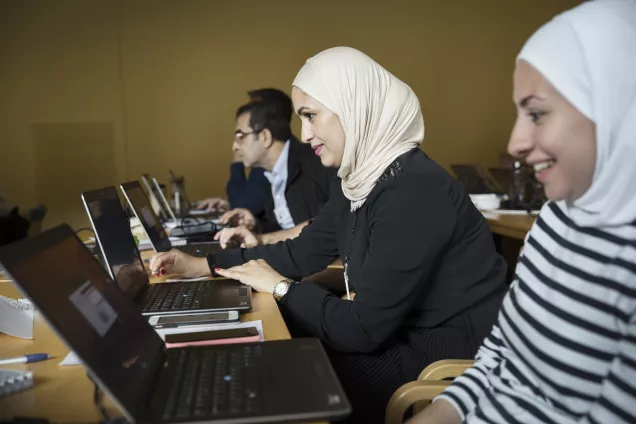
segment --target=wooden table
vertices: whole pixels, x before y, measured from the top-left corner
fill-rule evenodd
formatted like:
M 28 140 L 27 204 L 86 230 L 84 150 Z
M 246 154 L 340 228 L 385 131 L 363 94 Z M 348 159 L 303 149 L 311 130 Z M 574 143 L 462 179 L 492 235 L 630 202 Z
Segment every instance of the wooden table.
M 55 357 L 49 360 L 30 364 L 3 365 L 2 368 L 33 371 L 35 378 L 35 385 L 30 389 L 0 398 L 0 420 L 16 417 L 32 417 L 47 418 L 53 422 L 64 423 L 83 423 L 98 422 L 100 418 L 98 411 L 93 405 L 93 385 L 86 376 L 85 368 L 81 365 L 59 366 L 58 364 L 70 351 L 59 339 L 40 315 L 36 313 L 33 340 L 24 340 L 0 333 L 0 357 L 12 357 L 32 353 L 47 353 Z M 265 340 L 290 339 L 290 334 L 271 294 L 253 293 L 253 303 L 252 312 L 241 315 L 241 321 L 262 320 Z M 23 297 L 11 282 L 0 282 L 0 295 L 15 298 Z M 111 402 L 106 400 L 109 412 L 114 416 L 121 416 Z M 153 283 L 161 282 L 165 278 L 150 277 Z M 142 257 L 147 258 L 151 254 L 143 252 Z M 7 278 L 0 274 L 0 280 Z
M 529 214 L 497 214 L 489 212 L 483 213 L 486 217 L 490 228 L 493 233 L 509 237 L 520 240 L 525 240 L 525 236 L 532 226 L 535 220 L 535 217 Z

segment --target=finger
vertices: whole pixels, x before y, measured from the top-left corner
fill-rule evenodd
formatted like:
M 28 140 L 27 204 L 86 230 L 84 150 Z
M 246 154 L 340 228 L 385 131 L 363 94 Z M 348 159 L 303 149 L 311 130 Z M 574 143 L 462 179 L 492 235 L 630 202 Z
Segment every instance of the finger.
M 215 268 L 215 272 L 220 275 L 227 278 L 238 280 L 240 280 L 240 273 L 231 269 L 225 269 Z
M 171 252 L 164 252 L 156 255 L 151 259 L 150 266 L 151 271 L 156 274 L 160 272 L 161 268 L 165 268 L 170 261 Z
M 232 219 L 238 212 L 238 210 L 234 209 L 236 210 L 231 210 L 223 214 L 220 219 L 220 223 L 223 224 L 227 224 L 231 218 Z
M 231 229 L 226 229 L 224 234 L 221 237 L 221 245 L 224 250 L 226 248 L 228 243 L 233 239 L 235 235 L 235 231 Z

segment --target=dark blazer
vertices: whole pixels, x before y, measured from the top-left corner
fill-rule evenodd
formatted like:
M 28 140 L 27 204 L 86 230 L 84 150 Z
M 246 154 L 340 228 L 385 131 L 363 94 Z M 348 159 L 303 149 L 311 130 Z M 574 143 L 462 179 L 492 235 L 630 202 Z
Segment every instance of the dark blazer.
M 240 162 L 231 163 L 230 170 L 230 178 L 226 186 L 227 195 L 231 208 L 247 208 L 256 218 L 261 218 L 264 214 L 265 195 L 270 188 L 269 182 L 264 175 L 264 168 L 252 168 L 246 178 L 244 164 Z
M 296 225 L 316 217 L 323 206 L 329 199 L 329 182 L 336 177 L 336 170 L 324 167 L 319 158 L 308 144 L 303 144 L 292 138 L 290 142 L 287 167 L 288 173 L 285 191 L 285 197 L 292 219 Z M 263 233 L 281 230 L 274 213 L 274 202 L 269 184 L 265 198 L 265 217 L 261 220 Z

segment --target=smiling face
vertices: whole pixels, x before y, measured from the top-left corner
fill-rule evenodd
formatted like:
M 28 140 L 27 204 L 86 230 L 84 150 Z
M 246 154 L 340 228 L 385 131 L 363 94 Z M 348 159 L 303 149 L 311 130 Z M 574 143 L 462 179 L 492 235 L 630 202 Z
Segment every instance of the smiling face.
M 582 196 L 592 183 L 595 168 L 596 152 L 595 124 L 582 114 L 559 93 L 538 71 L 522 59 L 517 64 L 514 75 L 514 101 L 517 108 L 517 119 L 507 148 L 511 155 L 526 162 L 534 168 L 536 179 L 544 185 L 546 196 L 552 200 L 564 200 L 573 201 Z
M 346 137 L 343 130 L 339 117 L 319 102 L 307 94 L 295 85 L 292 89 L 292 97 L 294 108 L 301 120 L 302 125 L 301 136 L 302 143 L 309 143 L 321 160 L 322 164 L 327 167 L 337 168 L 341 165 L 343 157 Z

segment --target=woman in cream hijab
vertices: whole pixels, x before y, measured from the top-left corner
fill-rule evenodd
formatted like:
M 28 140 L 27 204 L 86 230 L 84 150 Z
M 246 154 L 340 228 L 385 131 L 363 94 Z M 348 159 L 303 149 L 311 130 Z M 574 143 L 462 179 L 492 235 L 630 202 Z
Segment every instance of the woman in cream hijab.
M 426 410 L 414 419 L 412 423 L 604 423 L 636 423 L 636 3 L 632 0 L 599 0 L 585 3 L 554 18 L 531 37 L 519 55 L 514 77 L 514 98 L 519 114 L 509 144 L 510 153 L 532 165 L 551 200 L 542 210 L 528 237 L 511 290 L 504 301 L 497 323 L 477 354 L 475 365 L 459 378 Z
M 418 148 L 424 137 L 424 124 L 416 94 L 406 85 L 366 55 L 352 48 L 338 47 L 323 52 L 308 60 L 293 83 L 292 98 L 302 124 L 302 142 L 310 144 L 325 166 L 339 168 L 338 179 L 332 184 L 329 202 L 298 238 L 267 246 L 230 251 L 199 260 L 175 252 L 163 253 L 152 261 L 151 268 L 166 267 L 168 272 L 204 275 L 214 268 L 218 274 L 244 282 L 258 291 L 274 294 L 293 336 L 308 335 L 320 337 L 353 406 L 352 422 L 382 423 L 387 400 L 400 385 L 415 378 L 432 361 L 451 357 L 470 358 L 493 323 L 505 289 L 505 263 L 495 250 L 488 226 L 460 185 Z M 298 283 L 293 280 L 321 271 L 339 257 L 345 265 L 346 292 L 355 291 L 357 296 L 341 299 L 308 280 Z

